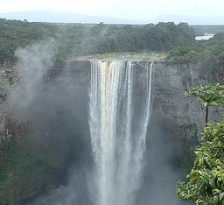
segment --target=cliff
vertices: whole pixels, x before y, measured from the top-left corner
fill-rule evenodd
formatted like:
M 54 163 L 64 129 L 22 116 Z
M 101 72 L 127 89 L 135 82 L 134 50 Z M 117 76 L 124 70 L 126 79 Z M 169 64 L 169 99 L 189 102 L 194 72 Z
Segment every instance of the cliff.
M 31 194 L 27 189 L 23 190 L 15 189 L 15 194 L 13 191 L 10 203 L 15 205 L 19 201 L 25 201 L 36 196 L 51 187 L 57 186 L 60 182 L 71 164 L 75 167 L 79 167 L 80 160 L 87 167 L 91 165 L 91 154 L 88 121 L 89 96 L 88 91 L 90 84 L 90 70 L 91 64 L 88 59 L 82 59 L 63 63 L 59 63 L 50 68 L 38 85 L 41 87 L 34 99 L 26 109 L 28 119 L 32 122 L 34 126 L 28 127 L 29 140 L 20 136 L 19 141 L 22 142 L 18 147 L 18 151 L 11 153 L 12 157 L 24 150 L 32 154 L 37 141 L 38 153 L 34 153 L 33 157 L 31 160 L 33 168 L 30 175 L 35 174 L 37 169 L 41 170 L 40 174 L 51 175 L 52 178 L 42 178 L 38 181 L 38 174 L 29 181 L 31 187 L 37 187 Z M 184 92 L 191 87 L 201 84 L 207 84 L 211 82 L 216 81 L 215 76 L 220 76 L 218 72 L 214 74 L 204 68 L 203 64 L 197 63 L 182 63 L 154 62 L 153 67 L 153 72 L 152 109 L 149 133 L 147 140 L 147 147 L 150 143 L 154 143 L 157 147 L 156 151 L 152 148 L 148 149 L 146 154 L 149 161 L 153 156 L 160 157 L 160 152 L 159 148 L 166 150 L 166 155 L 160 159 L 163 162 L 169 160 L 174 168 L 183 166 L 192 159 L 192 155 L 185 157 L 182 153 L 191 152 L 188 146 L 197 143 L 205 120 L 204 112 L 198 100 L 194 98 L 189 98 L 184 95 Z M 2 67 L 0 75 L 0 82 L 5 85 L 1 87 L 0 93 L 1 99 L 1 139 L 5 140 L 7 132 L 5 132 L 5 119 L 7 112 L 8 99 L 7 94 L 8 90 L 13 90 L 18 81 L 14 68 L 6 68 Z M 133 85 L 137 92 L 134 101 L 138 106 L 141 106 L 140 96 L 144 90 L 137 88 L 141 87 L 146 77 L 142 71 L 152 62 L 144 60 L 133 61 L 134 75 L 134 80 Z M 10 191 L 14 190 L 15 181 L 22 187 L 27 181 L 21 182 L 20 177 L 16 177 L 8 176 L 4 170 L 0 172 L 4 177 L 4 171 L 7 177 L 3 178 L 10 181 L 8 188 L 0 187 L 0 198 L 4 199 Z M 220 110 L 215 108 L 210 110 L 209 120 L 220 120 L 222 117 Z M 21 172 L 21 160 L 16 158 L 18 166 L 15 170 L 14 174 Z M 155 173 L 151 168 L 146 168 L 146 173 Z M 0 166 L 5 166 L 6 161 L 0 159 Z M 61 161 L 54 160 L 60 156 Z M 32 140 L 32 134 L 37 140 Z M 22 135 L 20 131 L 17 135 Z M 161 165 L 154 164 L 156 167 Z M 26 169 L 25 164 L 22 168 Z M 175 154 L 172 152 L 175 148 Z M 20 194 L 22 190 L 23 196 Z
M 194 130 L 192 134 L 196 132 L 198 137 L 199 135 L 204 123 L 205 114 L 201 105 L 197 99 L 186 97 L 184 94 L 186 90 L 196 85 L 222 81 L 219 77 L 223 75 L 222 69 L 210 71 L 201 63 L 194 63 L 188 62 L 180 63 L 174 62 L 156 61 L 153 66 L 154 71 L 153 84 L 153 106 L 152 110 L 154 114 L 161 118 L 167 119 L 170 124 L 171 120 L 176 126 L 191 130 Z M 46 76 L 43 77 L 48 81 L 56 78 L 61 75 L 66 76 L 79 76 L 80 82 L 86 89 L 88 89 L 90 78 L 90 59 L 94 61 L 94 57 L 83 57 L 81 58 L 74 59 L 64 63 L 58 63 L 49 69 Z M 1 107 L 7 107 L 6 99 L 8 88 L 18 80 L 16 77 L 16 73 L 13 67 L 1 67 L 0 79 L 1 87 Z M 136 59 L 136 55 L 133 62 L 133 63 L 137 73 L 135 81 L 140 81 L 135 85 L 138 86 L 144 76 L 141 73 L 141 69 L 145 69 L 151 62 L 145 59 Z M 222 115 L 220 113 L 220 108 L 210 108 L 209 117 L 210 120 L 215 121 L 222 119 Z M 95 58 L 95 60 L 112 61 L 111 56 L 104 58 Z M 4 116 L 2 112 L 1 126 L 4 122 Z M 125 60 L 120 57 L 115 58 L 115 60 Z M 131 61 L 130 57 L 125 59 Z

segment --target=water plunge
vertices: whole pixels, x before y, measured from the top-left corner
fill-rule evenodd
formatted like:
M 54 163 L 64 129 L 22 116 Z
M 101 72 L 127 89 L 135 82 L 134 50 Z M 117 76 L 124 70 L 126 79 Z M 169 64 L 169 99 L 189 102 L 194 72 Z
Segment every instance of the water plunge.
M 135 107 L 133 81 L 135 73 L 132 62 L 118 61 L 105 62 L 97 61 L 91 61 L 91 68 L 90 105 L 89 103 L 90 115 L 89 123 L 90 127 L 92 149 L 95 162 L 95 170 L 96 188 L 94 190 L 96 198 L 95 205 L 131 205 L 134 203 L 135 193 L 139 188 L 141 180 L 141 173 L 143 166 L 143 160 L 145 148 L 145 143 L 148 125 L 150 117 L 152 85 L 153 67 L 153 63 L 145 66 L 144 74 L 146 77 L 144 94 L 141 100 L 141 109 L 134 112 Z

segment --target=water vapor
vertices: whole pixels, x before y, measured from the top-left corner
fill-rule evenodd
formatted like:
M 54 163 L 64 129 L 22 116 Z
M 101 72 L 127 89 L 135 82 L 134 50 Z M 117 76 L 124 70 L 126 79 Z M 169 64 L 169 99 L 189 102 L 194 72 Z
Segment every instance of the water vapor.
M 16 74 L 19 80 L 15 87 L 10 94 L 10 98 L 9 102 L 15 106 L 24 107 L 28 106 L 34 99 L 36 94 L 40 91 L 40 87 L 43 77 L 54 64 L 54 54 L 55 56 L 56 43 L 54 39 L 47 39 L 32 45 L 25 48 L 20 48 L 16 50 L 15 56 L 17 57 L 18 61 L 15 67 Z

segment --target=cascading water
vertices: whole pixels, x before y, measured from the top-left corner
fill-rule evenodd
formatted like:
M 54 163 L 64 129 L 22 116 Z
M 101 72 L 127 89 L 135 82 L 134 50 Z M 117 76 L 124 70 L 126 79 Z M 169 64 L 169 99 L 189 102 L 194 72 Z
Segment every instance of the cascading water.
M 95 191 L 96 199 L 95 205 L 132 205 L 134 202 L 135 191 L 139 188 L 140 182 L 141 171 L 143 167 L 143 158 L 145 147 L 146 134 L 150 116 L 151 102 L 151 93 L 153 69 L 153 63 L 149 66 L 145 66 L 146 83 L 143 96 L 141 100 L 141 108 L 138 115 L 134 116 L 134 93 L 133 83 L 135 75 L 132 62 L 118 61 L 107 62 L 95 61 L 91 61 L 91 68 L 90 105 L 90 117 L 89 121 L 92 147 L 95 163 L 95 170 L 97 186 Z

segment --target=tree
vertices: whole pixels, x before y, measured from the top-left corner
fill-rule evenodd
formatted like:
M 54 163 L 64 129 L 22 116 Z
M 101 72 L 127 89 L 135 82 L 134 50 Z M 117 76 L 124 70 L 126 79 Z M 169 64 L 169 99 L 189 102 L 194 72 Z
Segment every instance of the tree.
M 211 124 L 205 128 L 201 142 L 199 148 L 195 151 L 196 157 L 194 162 L 194 166 L 190 173 L 187 177 L 188 182 L 179 182 L 177 186 L 177 194 L 180 199 L 189 201 L 193 202 L 197 205 L 224 205 L 224 150 L 224 123 L 218 123 L 216 124 Z
M 215 86 L 198 86 L 186 92 L 188 96 L 195 96 L 199 97 L 202 103 L 206 109 L 206 126 L 204 130 L 202 138 L 199 146 L 195 152 L 196 157 L 194 163 L 194 165 L 191 171 L 187 176 L 187 182 L 180 181 L 177 185 L 177 194 L 180 199 L 193 202 L 197 205 L 224 205 L 224 123 L 207 124 L 208 114 L 208 106 L 219 106 L 223 105 L 224 90 L 223 85 L 216 84 Z
M 215 85 L 204 85 L 206 86 L 200 85 L 188 90 L 185 94 L 187 95 L 185 96 L 195 97 L 199 97 L 200 100 L 202 104 L 205 109 L 206 114 L 205 115 L 205 122 L 207 127 L 208 119 L 208 110 L 210 106 L 223 106 L 224 104 L 224 85 L 217 84 Z

